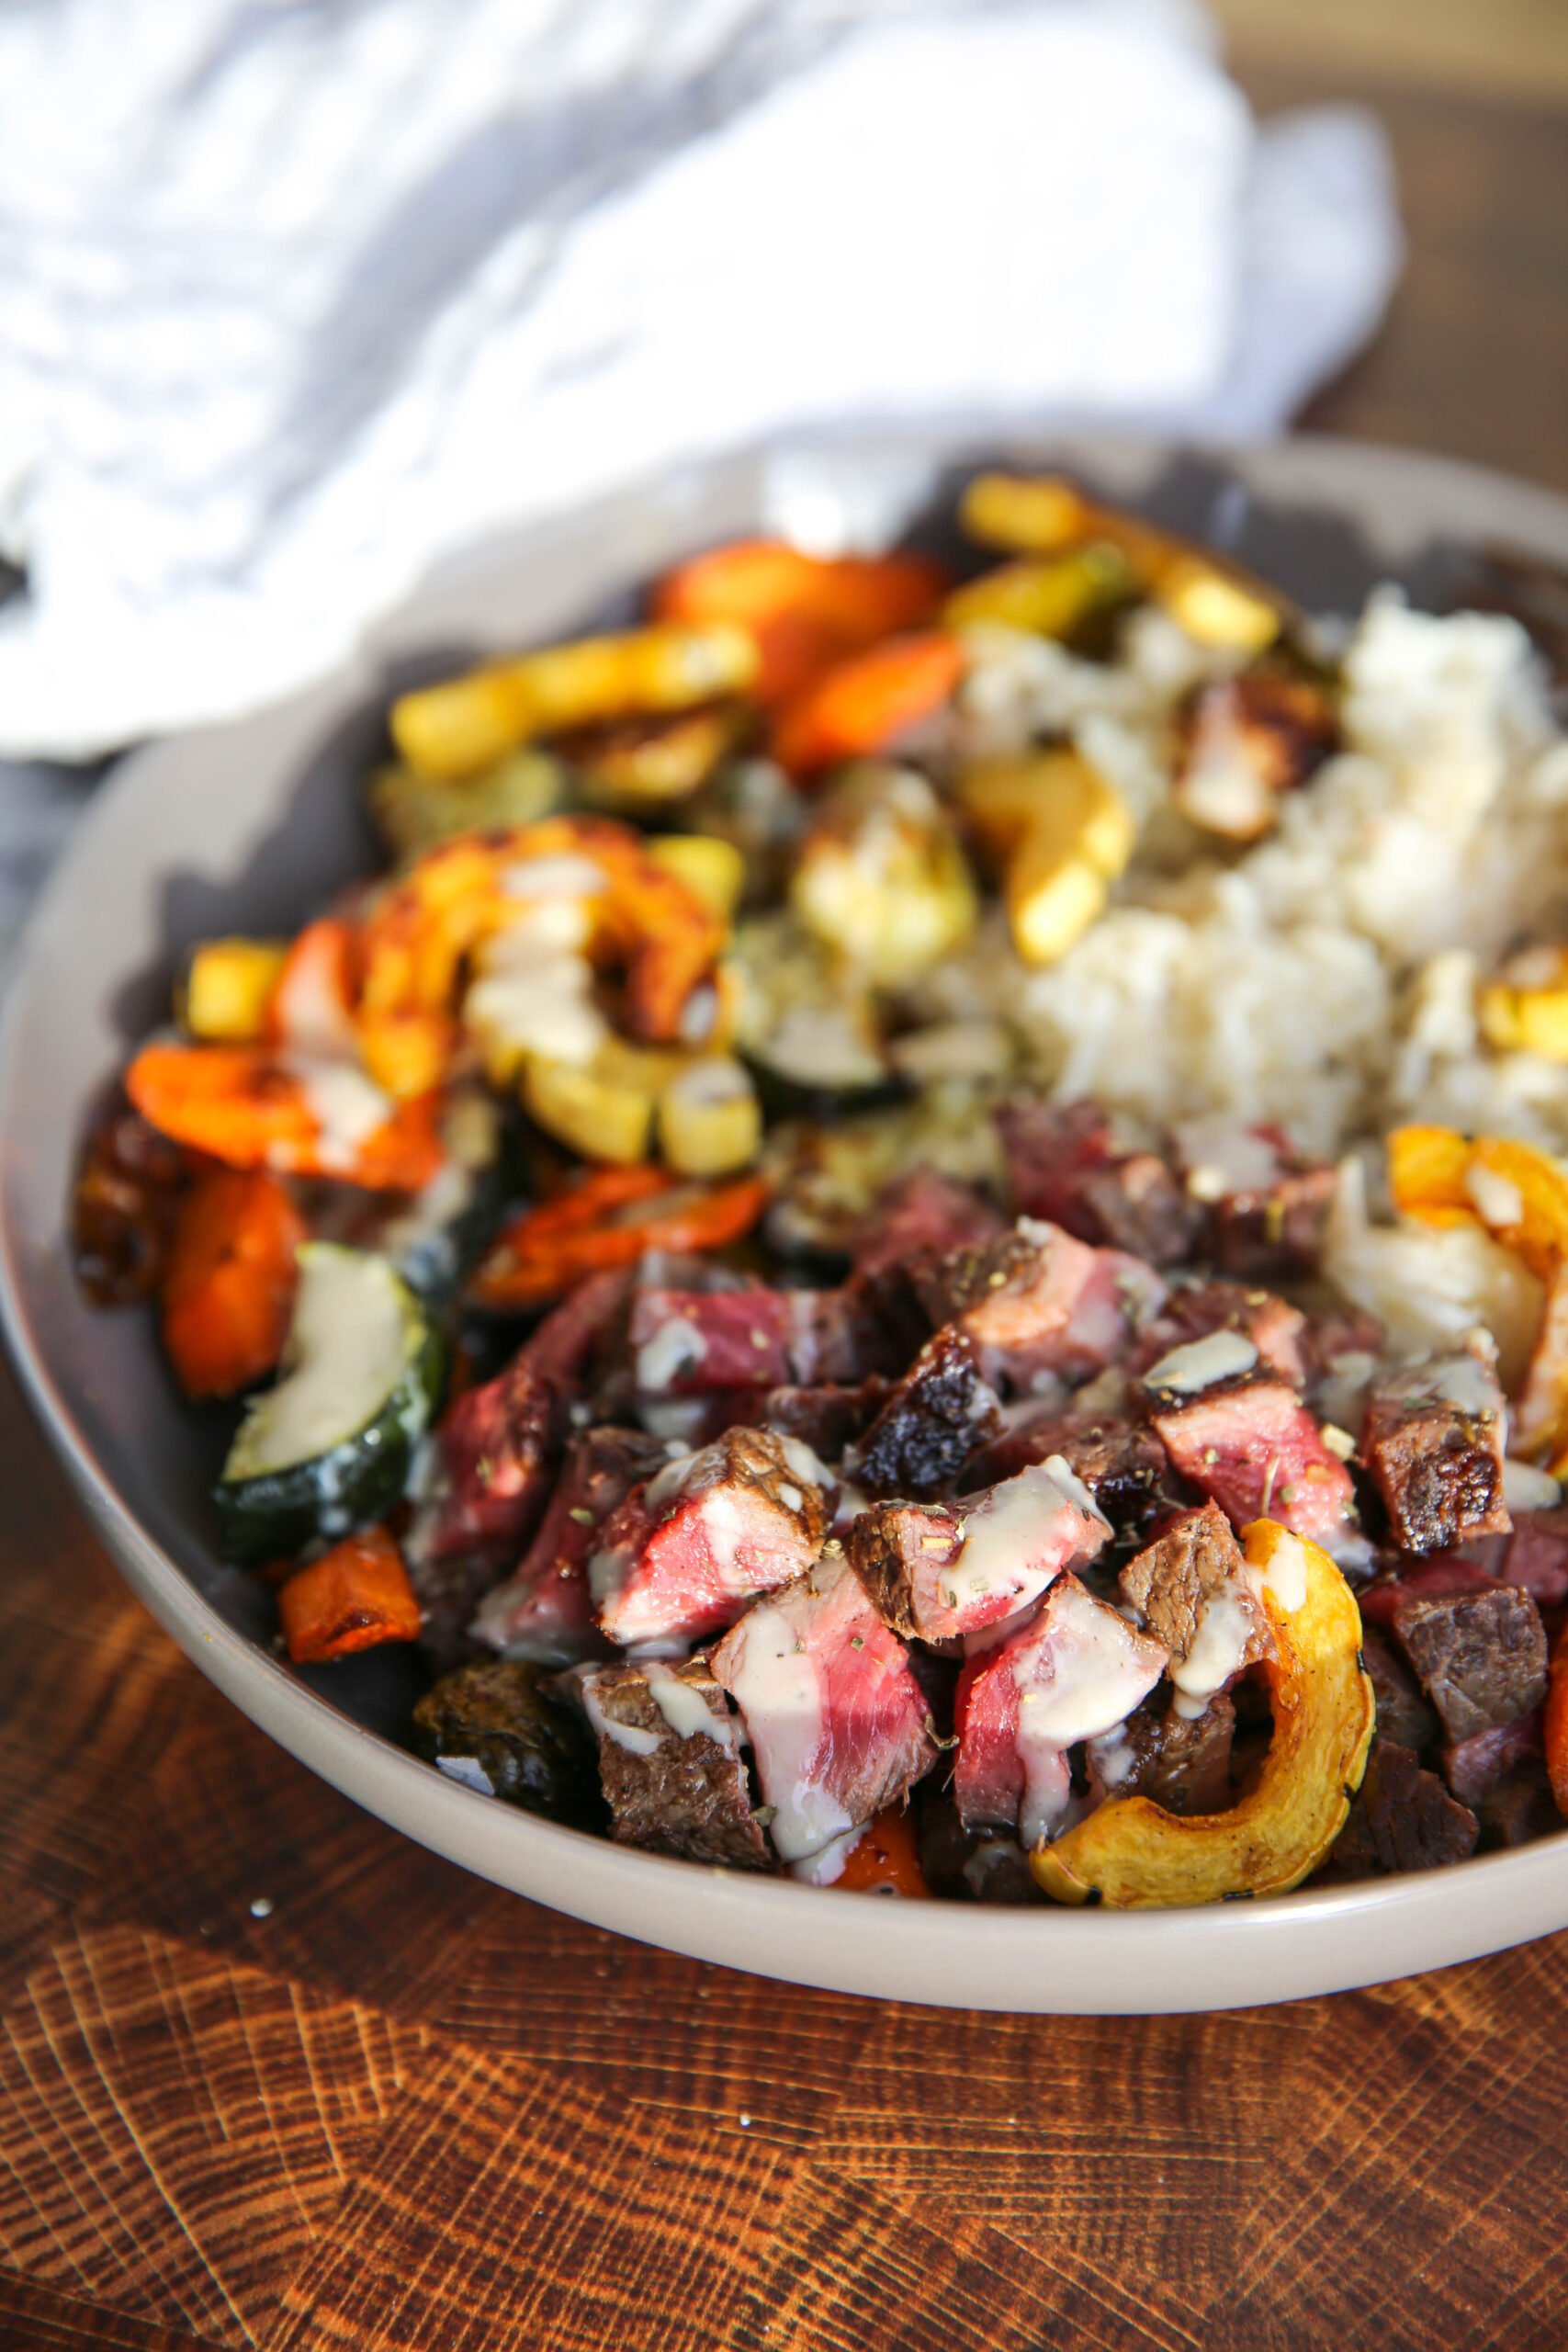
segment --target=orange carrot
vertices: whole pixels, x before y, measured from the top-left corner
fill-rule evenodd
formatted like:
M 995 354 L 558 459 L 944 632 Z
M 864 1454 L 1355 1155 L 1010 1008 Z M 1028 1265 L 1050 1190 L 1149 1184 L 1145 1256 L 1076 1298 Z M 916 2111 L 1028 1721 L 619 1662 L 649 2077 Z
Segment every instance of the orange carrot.
M 903 1806 L 891 1806 L 875 1815 L 849 1856 L 840 1877 L 834 1883 L 844 1890 L 909 1898 L 929 1898 L 931 1892 L 919 1862 L 912 1817 Z
M 418 1638 L 422 1624 L 421 1609 L 396 1544 L 384 1528 L 377 1526 L 346 1538 L 316 1561 L 294 1573 L 277 1593 L 278 1612 L 289 1657 L 297 1663 L 326 1662 L 391 1641 L 411 1641 Z
M 348 1149 L 326 1135 L 306 1082 L 274 1054 L 259 1047 L 158 1044 L 141 1049 L 126 1075 L 126 1089 L 137 1109 L 161 1133 L 233 1168 L 341 1178 L 372 1190 L 421 1190 L 437 1171 L 443 1157 L 432 1094 L 390 1106 L 388 1118 Z
M 742 1238 L 758 1220 L 769 1196 L 765 1181 L 754 1176 L 721 1185 L 671 1184 L 668 1170 L 641 1164 L 597 1170 L 570 1193 L 525 1214 L 503 1229 L 478 1272 L 471 1295 L 478 1305 L 501 1309 L 527 1309 L 560 1295 L 589 1273 L 631 1264 L 649 1248 L 682 1252 L 720 1247 Z
M 354 926 L 340 917 L 323 917 L 307 925 L 293 941 L 268 1005 L 267 1036 L 275 1044 L 299 1052 L 339 1057 L 354 1054 L 355 1038 L 354 1017 L 356 937 Z
M 308 1229 L 284 1186 L 267 1173 L 223 1169 L 203 1176 L 182 1201 L 162 1295 L 164 1341 L 186 1394 L 193 1397 L 226 1396 L 255 1383 L 276 1366 L 287 1334 L 297 1279 L 295 1254 Z
M 663 576 L 653 591 L 652 609 L 659 619 L 700 625 L 728 619 L 750 632 L 757 645 L 762 666 L 750 692 L 768 705 L 793 695 L 830 665 L 886 637 L 919 627 L 933 616 L 949 585 L 940 565 L 917 554 L 825 559 L 811 556 L 784 541 L 756 538 L 717 548 L 694 557 Z
M 1554 1799 L 1560 1812 L 1568 1816 L 1568 1629 L 1559 1634 L 1552 1656 L 1549 1690 L 1544 1716 L 1544 1744 L 1547 1765 Z
M 953 694 L 963 675 L 965 659 L 957 637 L 935 631 L 891 639 L 842 662 L 804 688 L 778 712 L 772 749 L 781 766 L 801 776 L 880 750 L 911 726 L 941 707 Z

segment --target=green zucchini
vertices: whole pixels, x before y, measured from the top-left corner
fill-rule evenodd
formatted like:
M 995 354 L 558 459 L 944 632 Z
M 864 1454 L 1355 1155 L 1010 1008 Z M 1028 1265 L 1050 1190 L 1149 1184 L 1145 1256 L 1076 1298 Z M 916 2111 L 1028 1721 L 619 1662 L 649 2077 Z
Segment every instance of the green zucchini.
M 280 1380 L 249 1405 L 215 1491 L 224 1556 L 245 1566 L 294 1556 L 316 1541 L 334 1541 L 355 1526 L 384 1518 L 404 1493 L 413 1453 L 434 1414 L 443 1371 L 442 1343 L 415 1295 L 384 1256 L 317 1241 L 299 1250 L 300 1282 Z

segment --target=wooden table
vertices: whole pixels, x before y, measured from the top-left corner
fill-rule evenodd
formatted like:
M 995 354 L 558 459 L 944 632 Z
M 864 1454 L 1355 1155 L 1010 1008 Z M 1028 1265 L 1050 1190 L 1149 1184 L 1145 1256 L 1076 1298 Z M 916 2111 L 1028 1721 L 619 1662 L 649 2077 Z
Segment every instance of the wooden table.
M 1568 1938 L 1382 1990 L 1236 2015 L 1098 2021 L 937 2013 L 781 1987 L 669 1957 L 524 1905 L 401 1841 L 292 1763 L 216 1695 L 119 1587 L 8 1387 L 0 1400 L 0 2340 L 6 2347 L 414 2347 L 424 2352 L 1032 2352 L 1050 2347 L 1547 2348 L 1567 2338 Z M 1316 406 L 1316 424 L 1445 448 L 1568 482 L 1568 231 L 1562 114 L 1391 95 L 1416 253 L 1396 316 L 1377 349 Z M 1253 74 L 1265 103 L 1320 95 L 1303 75 Z

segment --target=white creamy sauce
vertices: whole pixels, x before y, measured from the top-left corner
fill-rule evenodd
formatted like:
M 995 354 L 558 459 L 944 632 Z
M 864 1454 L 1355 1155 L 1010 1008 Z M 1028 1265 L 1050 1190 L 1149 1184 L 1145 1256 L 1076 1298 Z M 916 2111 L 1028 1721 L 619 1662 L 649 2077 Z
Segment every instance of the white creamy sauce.
M 1510 1457 L 1504 1462 L 1503 1487 L 1505 1502 L 1511 1513 L 1535 1511 L 1555 1508 L 1562 1498 L 1559 1482 L 1536 1465 Z
M 318 1151 L 323 1166 L 349 1173 L 355 1167 L 361 1148 L 394 1114 L 392 1100 L 353 1063 L 294 1055 L 286 1057 L 286 1066 L 299 1081 L 318 1129 Z
M 487 1056 L 502 1063 L 536 1055 L 579 1068 L 590 1062 L 610 1037 L 609 1025 L 592 998 L 592 969 L 581 955 L 561 955 L 506 967 L 488 969 L 469 986 L 463 1005 L 463 1023 Z
M 1429 1380 L 1416 1385 L 1412 1393 L 1427 1393 L 1470 1415 L 1483 1417 L 1495 1413 L 1497 1401 L 1496 1382 L 1489 1370 L 1467 1351 L 1443 1360 L 1434 1367 Z
M 1208 1203 L 1244 1193 L 1268 1191 L 1275 1182 L 1279 1171 L 1278 1155 L 1266 1139 L 1222 1114 L 1177 1125 L 1174 1133 L 1178 1152 L 1187 1170 L 1187 1190 L 1195 1199 Z
M 1088 1743 L 1088 1759 L 1094 1775 L 1107 1793 L 1112 1792 L 1122 1784 L 1134 1769 L 1136 1757 L 1123 1722 L 1106 1734 Z
M 1077 1742 L 1104 1736 L 1123 1721 L 1157 1679 L 1158 1665 L 1151 1671 L 1142 1646 L 1134 1650 L 1127 1627 L 1116 1613 L 1074 1585 L 1057 1586 L 1045 1608 L 1043 1640 L 1049 1647 L 1051 1679 L 1036 1679 L 1037 1653 L 1032 1645 L 1015 1660 L 1013 1670 L 1020 1700 L 1017 1747 L 1025 1783 L 1020 1823 L 1020 1841 L 1030 1849 L 1060 1823 L 1071 1791 L 1066 1752 Z
M 815 1854 L 789 1865 L 790 1875 L 801 1883 L 819 1887 L 834 1884 L 842 1875 L 851 1855 L 865 1835 L 870 1824 L 861 1824 L 841 1833 Z
M 1247 1598 L 1233 1586 L 1223 1585 L 1205 1598 L 1199 1613 L 1192 1642 L 1186 1659 L 1173 1660 L 1168 1671 L 1175 1691 L 1174 1708 L 1179 1714 L 1191 1721 L 1203 1713 L 1211 1698 L 1240 1670 L 1245 1651 L 1254 1630 L 1254 1622 Z
M 464 1756 L 444 1755 L 436 1758 L 437 1770 L 447 1778 L 485 1796 L 494 1796 L 495 1791 L 490 1777 L 477 1758 Z
M 712 1400 L 700 1395 L 693 1397 L 666 1398 L 638 1396 L 637 1409 L 638 1419 L 649 1434 L 684 1450 L 693 1436 L 699 1432 L 709 1410 Z
M 586 1571 L 591 1599 L 600 1611 L 617 1598 L 626 1581 L 633 1558 L 631 1548 L 624 1544 L 593 1551 L 587 1562 Z
M 793 1434 L 774 1432 L 785 1463 L 794 1475 L 803 1484 L 829 1492 L 837 1482 L 835 1475 L 805 1441 Z
M 671 1453 L 671 1457 L 648 1484 L 645 1499 L 651 1510 L 659 1510 L 682 1493 L 696 1464 L 703 1459 L 703 1455 L 680 1449 Z
M 1524 1222 L 1525 1204 L 1518 1186 L 1496 1170 L 1482 1165 L 1468 1168 L 1463 1178 L 1464 1188 L 1484 1223 L 1492 1228 L 1517 1227 Z
M 1020 1237 L 1036 1248 L 1048 1249 L 1060 1238 L 1060 1229 L 1048 1222 L 1021 1216 L 1016 1221 L 1015 1230 Z
M 748 1097 L 752 1091 L 750 1077 L 742 1066 L 729 1057 L 716 1056 L 690 1065 L 670 1083 L 665 1097 L 694 1107 L 717 1107 Z
M 1047 1457 L 1043 1465 L 1059 1490 L 1086 1516 L 1108 1528 L 1111 1524 L 1098 1505 L 1087 1486 L 1079 1479 L 1066 1458 L 1058 1453 Z
M 1000 1595 L 1010 1597 L 1042 1592 L 1064 1562 L 1041 1566 L 1032 1566 L 1071 1521 L 1074 1509 L 1045 1465 L 1032 1465 L 991 1489 L 960 1521 L 960 1546 L 940 1571 L 937 1581 L 941 1598 L 953 1609 L 964 1612 Z
M 1280 1608 L 1288 1614 L 1295 1612 L 1305 1604 L 1308 1584 L 1308 1558 L 1304 1545 L 1299 1537 L 1286 1531 L 1275 1538 L 1273 1550 L 1262 1575 L 1262 1582 Z
M 1331 1421 L 1325 1421 L 1320 1426 L 1320 1435 L 1325 1451 L 1342 1462 L 1350 1460 L 1355 1453 L 1355 1439 L 1346 1430 Z
M 285 1362 L 289 1367 L 280 1384 L 251 1405 L 231 1456 L 230 1476 L 250 1476 L 320 1457 L 358 1432 L 380 1412 L 405 1368 L 417 1340 L 406 1293 L 383 1257 L 324 1244 L 309 1244 L 299 1252 L 299 1277 Z
M 1367 1391 L 1377 1372 L 1377 1360 L 1372 1354 L 1360 1351 L 1345 1351 L 1329 1360 L 1326 1378 L 1318 1385 L 1317 1407 L 1327 1422 L 1353 1432 L 1359 1431 L 1364 1414 Z
M 804 1508 L 804 1496 L 800 1488 L 786 1481 L 781 1481 L 777 1489 L 780 1499 L 789 1510 L 798 1514 Z
M 593 1731 L 602 1738 L 605 1738 L 629 1754 L 644 1758 L 656 1754 L 663 1744 L 663 1735 L 656 1730 L 617 1722 L 606 1713 L 598 1696 L 592 1678 L 583 1678 L 579 1684 L 581 1697 Z
M 743 1587 L 748 1573 L 740 1558 L 740 1546 L 745 1532 L 744 1517 L 733 1496 L 720 1486 L 705 1494 L 699 1506 L 713 1565 L 728 1586 Z
M 637 1351 L 636 1363 L 636 1385 L 645 1394 L 656 1396 L 666 1391 L 678 1375 L 702 1363 L 708 1350 L 704 1335 L 689 1319 L 671 1317 Z
M 734 1725 L 728 1716 L 716 1715 L 703 1692 L 686 1681 L 668 1664 L 649 1660 L 643 1668 L 649 1691 L 667 1724 L 680 1738 L 705 1736 L 726 1748 L 734 1750 Z
M 765 1800 L 775 1808 L 770 1834 L 783 1860 L 792 1863 L 820 1853 L 831 1841 L 854 1826 L 842 1807 L 813 1780 L 824 1735 L 822 1691 L 815 1662 L 798 1645 L 794 1612 L 764 1600 L 752 1608 L 731 1636 L 729 1689 L 748 1729 Z
M 1255 1344 L 1239 1331 L 1220 1330 L 1170 1351 L 1144 1375 L 1144 1385 L 1150 1390 L 1181 1394 L 1195 1393 L 1219 1382 L 1251 1371 L 1259 1360 Z
M 521 860 L 504 869 L 500 880 L 505 896 L 514 899 L 591 899 L 604 895 L 609 886 L 605 871 L 591 858 L 570 853 Z

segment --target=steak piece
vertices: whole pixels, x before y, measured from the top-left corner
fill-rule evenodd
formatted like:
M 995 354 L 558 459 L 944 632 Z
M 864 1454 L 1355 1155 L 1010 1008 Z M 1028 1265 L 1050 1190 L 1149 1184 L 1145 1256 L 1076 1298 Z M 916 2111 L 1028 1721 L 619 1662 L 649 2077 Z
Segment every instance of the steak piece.
M 678 1665 L 622 1662 L 588 1668 L 575 1680 L 599 1744 L 600 1773 L 616 1842 L 696 1861 L 749 1869 L 771 1869 L 772 1858 L 752 1808 L 736 1720 L 705 1658 L 695 1657 Z
M 871 1375 L 901 1370 L 905 1355 L 867 1299 L 849 1289 L 775 1291 L 759 1288 L 723 1292 L 645 1288 L 635 1294 L 627 1333 L 637 1393 L 651 1397 L 700 1396 L 716 1390 L 778 1387 L 791 1385 L 855 1384 Z
M 1405 1662 L 1373 1626 L 1364 1624 L 1361 1649 L 1364 1668 L 1374 1688 L 1378 1735 L 1392 1744 L 1419 1752 L 1437 1741 L 1439 1731 L 1438 1717 L 1422 1695 Z
M 1375 1481 L 1386 1509 L 1393 1538 L 1402 1550 L 1421 1554 L 1450 1548 L 1467 1537 L 1507 1531 L 1511 1525 L 1503 1490 L 1506 1411 L 1493 1360 L 1469 1347 L 1400 1366 L 1376 1382 L 1369 1397 L 1359 1442 L 1359 1457 Z
M 954 1721 L 959 1741 L 954 1771 L 954 1792 L 964 1828 L 1015 1830 L 1026 1849 L 1032 1849 L 1062 1821 L 1070 1793 L 1068 1750 L 1081 1741 L 1099 1738 L 1121 1724 L 1153 1687 L 1168 1663 L 1166 1648 L 1092 1595 L 1070 1572 L 1057 1577 L 1031 1623 L 967 1660 L 958 1684 Z
M 1543 1722 L 1538 1712 L 1445 1746 L 1441 1757 L 1442 1772 L 1454 1797 L 1479 1813 L 1482 1802 L 1505 1777 L 1525 1762 L 1544 1758 Z
M 982 1375 L 978 1348 L 960 1329 L 952 1326 L 937 1332 L 918 1355 L 908 1374 L 895 1385 L 866 1432 L 844 1457 L 849 1478 L 873 1495 L 931 1495 L 958 1474 L 973 1451 L 994 1434 L 999 1419 L 997 1396 Z
M 1006 1232 L 1006 1220 L 978 1191 L 923 1164 L 909 1170 L 883 1190 L 868 1217 L 853 1255 L 851 1282 L 864 1289 L 921 1260 L 937 1259 L 957 1250 L 981 1247 Z
M 421 1698 L 412 1713 L 412 1744 L 417 1753 L 460 1784 L 552 1818 L 587 1826 L 598 1826 L 604 1818 L 591 1740 L 577 1713 L 560 1702 L 536 1665 L 491 1657 L 449 1673 Z
M 475 1639 L 506 1655 L 565 1667 L 599 1655 L 604 1645 L 593 1619 L 586 1564 L 597 1543 L 597 1532 L 637 1486 L 656 1475 L 669 1458 L 664 1444 L 638 1430 L 605 1427 L 582 1431 L 569 1442 L 557 1486 L 530 1547 L 514 1574 L 486 1594 L 471 1624 Z
M 1503 1580 L 1525 1589 L 1540 1603 L 1551 1607 L 1568 1600 L 1568 1508 L 1561 1507 L 1515 1513 L 1513 1530 L 1501 1571 Z
M 1345 1464 L 1325 1449 L 1318 1425 L 1292 1387 L 1275 1376 L 1258 1372 L 1187 1391 L 1170 1389 L 1156 1394 L 1150 1418 L 1175 1469 L 1218 1505 L 1237 1527 L 1264 1515 L 1333 1552 L 1356 1535 L 1354 1493 Z M 1196 1347 L 1215 1350 L 1228 1335 L 1218 1334 Z
M 529 1538 L 546 1504 L 569 1425 L 570 1391 L 559 1376 L 536 1368 L 525 1347 L 499 1376 L 456 1397 L 435 1430 L 427 1481 L 417 1504 L 409 1546 L 415 1558 L 434 1563 L 462 1555 L 484 1554 L 491 1560 L 491 1581 Z
M 1169 1353 L 1218 1332 L 1236 1333 L 1252 1345 L 1258 1361 L 1298 1388 L 1304 1386 L 1308 1370 L 1308 1326 L 1302 1311 L 1269 1291 L 1233 1282 L 1175 1283 L 1161 1308 L 1130 1355 L 1128 1370 L 1142 1377 Z
M 946 1898 L 1015 1905 L 1039 1905 L 1049 1900 L 1035 1879 L 1021 1848 L 1013 1837 L 965 1830 L 952 1795 L 922 1796 L 918 1836 L 920 1868 L 933 1894 Z
M 1079 1413 L 1043 1413 L 1010 1429 L 970 1460 L 964 1474 L 977 1486 L 991 1485 L 1058 1454 L 1088 1490 L 1097 1507 L 1118 1532 L 1137 1532 L 1161 1509 L 1160 1487 L 1168 1466 L 1164 1449 L 1154 1432 L 1142 1425 Z
M 1455 1598 L 1496 1590 L 1500 1580 L 1478 1565 L 1457 1555 L 1441 1554 L 1423 1559 L 1399 1560 L 1393 1573 L 1381 1576 L 1359 1591 L 1358 1600 L 1364 1623 L 1394 1630 L 1401 1607 L 1408 1600 Z
M 1174 1692 L 1162 1709 L 1157 1690 L 1118 1727 L 1088 1744 L 1088 1760 L 1091 1781 L 1108 1798 L 1143 1794 L 1170 1813 L 1186 1817 L 1226 1810 L 1234 1796 L 1231 1771 L 1236 1717 L 1234 1702 L 1224 1692 L 1216 1694 L 1195 1717 L 1177 1711 Z
M 1178 1125 L 1173 1137 L 1189 1196 L 1206 1209 L 1210 1253 L 1222 1273 L 1254 1282 L 1315 1272 L 1320 1264 L 1336 1182 L 1335 1166 L 1299 1152 L 1282 1129 L 1274 1125 L 1244 1125 L 1220 1115 Z
M 1361 1785 L 1320 1879 L 1348 1880 L 1439 1867 L 1464 1860 L 1474 1850 L 1479 1834 L 1477 1815 L 1451 1796 L 1438 1775 L 1422 1769 L 1412 1750 L 1381 1738 L 1374 1738 Z
M 1012 1231 L 984 1248 L 959 1251 L 914 1272 L 922 1305 L 934 1324 L 955 1323 L 978 1350 L 985 1376 L 994 1385 L 1004 1382 L 1024 1391 L 1046 1374 L 1072 1383 L 1086 1381 L 1125 1352 L 1137 1330 L 1163 1306 L 1167 1289 L 1160 1276 L 1144 1262 L 1116 1251 L 1094 1250 L 1055 1227 L 1022 1218 Z
M 817 1557 L 828 1523 L 824 1495 L 827 1476 L 807 1448 L 770 1431 L 738 1427 L 696 1453 L 677 1457 L 626 1498 L 605 1524 L 588 1563 L 589 1586 L 603 1634 L 619 1646 L 690 1643 L 732 1623 L 751 1599 L 797 1576 Z
M 850 1563 L 883 1620 L 902 1635 L 937 1643 L 984 1629 L 1036 1600 L 1063 1567 L 1092 1559 L 1111 1532 L 1059 1456 L 1031 1468 L 955 1504 L 881 1502 L 862 1512 L 851 1524 L 845 1544 Z
M 1339 745 L 1338 723 L 1325 689 L 1309 680 L 1255 668 L 1195 688 L 1178 716 L 1173 793 L 1178 808 L 1195 825 L 1235 841 L 1248 842 L 1269 831 L 1283 793 L 1303 786 Z
M 815 1567 L 779 1592 L 756 1602 L 739 1620 L 712 1656 L 712 1673 L 739 1708 L 771 1817 L 772 1842 L 786 1863 L 807 1862 L 902 1796 L 937 1759 L 929 1703 L 903 1645 L 874 1612 L 840 1550 L 830 1546 Z
M 840 1459 L 849 1445 L 863 1431 L 886 1400 L 891 1383 L 875 1374 L 854 1385 L 829 1384 L 780 1386 L 765 1393 L 760 1400 L 756 1424 L 801 1441 L 820 1459 L 829 1464 Z
M 1178 1265 L 1190 1258 L 1203 1231 L 1204 1214 L 1164 1160 L 1152 1152 L 1119 1148 L 1109 1115 L 1092 1101 L 1057 1106 L 1032 1101 L 1001 1105 L 996 1113 L 1016 1208 L 1021 1216 L 1050 1222 L 1088 1244 L 1122 1250 L 1159 1267 Z
M 1532 1597 L 1513 1587 L 1498 1587 L 1490 1591 L 1448 1598 L 1404 1598 L 1394 1612 L 1394 1631 L 1451 1743 L 1467 1740 L 1474 1734 L 1517 1721 L 1543 1705 L 1547 1683 L 1547 1644 L 1540 1611 Z
M 1173 1707 L 1194 1716 L 1243 1670 L 1274 1654 L 1274 1642 L 1265 1613 L 1249 1583 L 1246 1559 L 1224 1513 L 1213 1503 L 1182 1513 L 1120 1571 L 1121 1594 L 1170 1655 L 1169 1675 L 1174 1687 Z
M 1483 1851 L 1513 1848 L 1562 1830 L 1564 1825 L 1543 1765 L 1530 1760 L 1509 1772 L 1481 1799 L 1478 1808 Z

